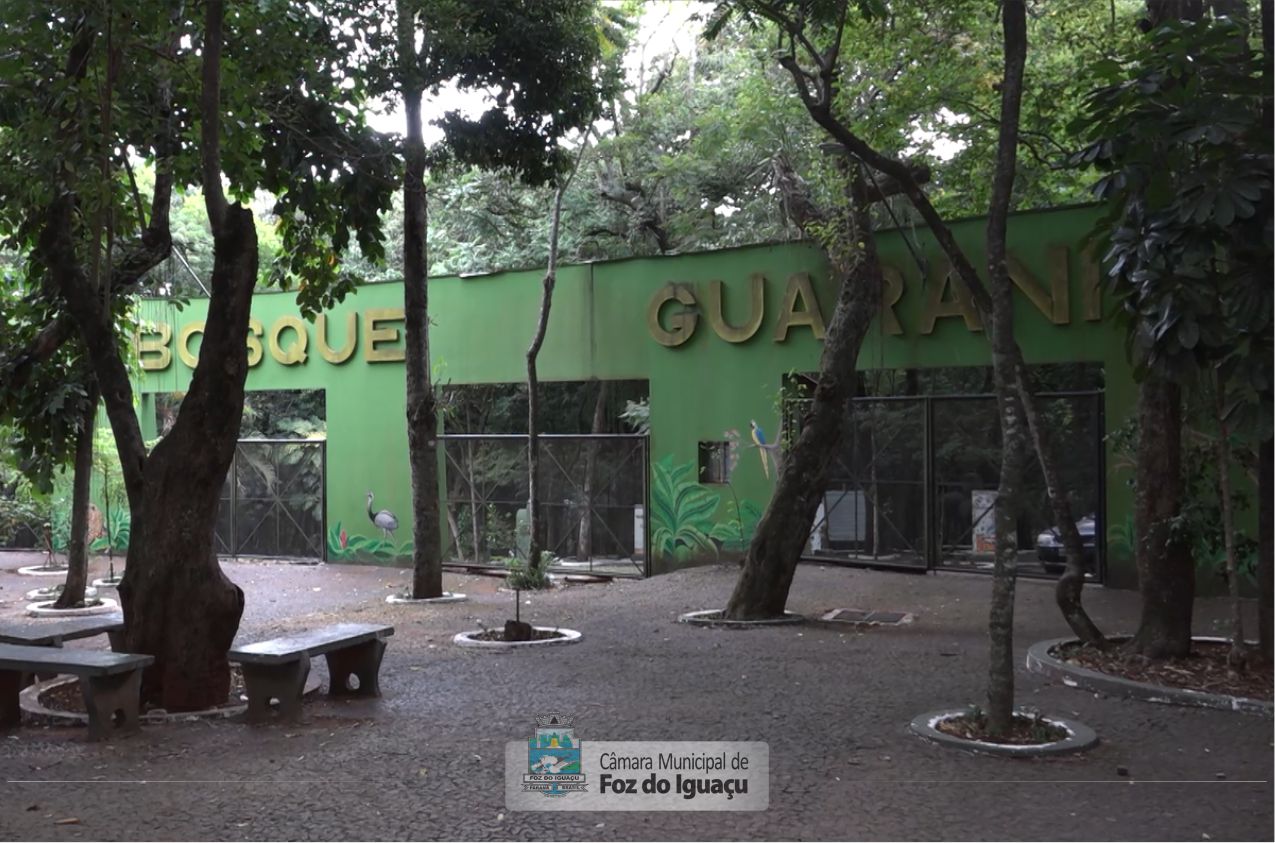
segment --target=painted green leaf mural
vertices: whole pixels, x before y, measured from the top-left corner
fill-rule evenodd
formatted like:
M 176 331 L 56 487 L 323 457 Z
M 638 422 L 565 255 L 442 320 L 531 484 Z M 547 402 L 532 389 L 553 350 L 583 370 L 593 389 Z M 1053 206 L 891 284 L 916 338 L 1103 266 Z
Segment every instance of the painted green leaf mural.
M 695 468 L 691 463 L 677 465 L 669 455 L 656 462 L 652 468 L 651 509 L 651 530 L 653 550 L 657 555 L 681 561 L 688 560 L 705 553 L 716 555 L 719 548 L 709 535 L 714 527 L 714 515 L 721 500 L 717 493 L 694 482 Z

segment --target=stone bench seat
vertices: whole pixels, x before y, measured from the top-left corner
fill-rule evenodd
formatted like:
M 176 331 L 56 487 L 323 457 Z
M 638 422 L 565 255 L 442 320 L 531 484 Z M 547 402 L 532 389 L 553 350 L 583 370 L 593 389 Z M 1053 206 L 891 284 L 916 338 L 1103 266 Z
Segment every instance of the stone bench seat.
M 0 643 L 16 644 L 31 646 L 60 647 L 67 641 L 91 637 L 104 633 L 108 635 L 112 649 L 118 651 L 122 649 L 124 621 L 121 613 L 49 621 L 40 621 L 0 626 Z
M 311 657 L 322 655 L 326 657 L 330 680 L 329 694 L 333 696 L 379 696 L 379 670 L 386 644 L 384 639 L 393 634 L 393 627 L 387 625 L 342 623 L 233 648 L 228 655 L 229 660 L 241 666 L 248 697 L 247 721 L 260 722 L 269 718 L 271 700 L 278 700 L 280 713 L 290 719 L 299 719 L 304 688 L 309 674 Z M 357 687 L 351 687 L 350 676 L 357 677 Z
M 19 696 L 25 674 L 70 674 L 79 678 L 89 722 L 89 740 L 103 740 L 116 733 L 133 732 L 138 728 L 139 703 L 142 669 L 154 662 L 154 656 L 43 646 L 0 643 L 0 729 L 19 726 L 21 715 Z
M 66 641 L 92 637 L 105 632 L 108 636 L 111 649 L 122 653 L 125 648 L 123 644 L 124 621 L 121 613 L 104 615 L 49 621 L 35 621 L 0 627 L 0 643 L 5 643 L 32 646 L 59 647 Z M 27 673 L 21 684 L 24 688 L 35 681 L 51 678 L 57 674 L 43 673 L 37 674 Z

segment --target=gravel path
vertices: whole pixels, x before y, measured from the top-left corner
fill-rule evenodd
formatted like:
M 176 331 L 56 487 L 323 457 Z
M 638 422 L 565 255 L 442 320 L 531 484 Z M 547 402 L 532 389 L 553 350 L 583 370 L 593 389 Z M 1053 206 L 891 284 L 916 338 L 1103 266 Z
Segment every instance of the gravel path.
M 1019 672 L 1019 699 L 1044 711 L 1077 717 L 1097 730 L 1104 742 L 1085 756 L 1038 761 L 988 758 L 937 748 L 906 733 L 907 720 L 926 709 L 980 700 L 985 668 L 985 617 L 990 580 L 970 574 L 916 576 L 806 565 L 799 569 L 788 608 L 810 615 L 838 607 L 910 611 L 918 617 L 910 626 L 859 633 L 814 625 L 738 631 L 693 628 L 674 622 L 681 611 L 721 606 L 733 583 L 734 567 L 701 568 L 643 581 L 571 587 L 525 599 L 524 619 L 583 630 L 584 642 L 571 647 L 497 655 L 456 648 L 449 641 L 456 631 L 504 622 L 513 601 L 491 578 L 448 575 L 444 587 L 473 595 L 469 603 L 423 607 L 386 605 L 384 595 L 408 581 L 407 572 L 378 568 L 225 563 L 226 572 L 248 592 L 243 639 L 338 619 L 394 623 L 382 671 L 382 700 L 308 703 L 302 725 L 250 727 L 236 722 L 148 726 L 136 737 L 99 745 L 85 743 L 83 729 L 27 727 L 0 740 L 0 774 L 5 779 L 0 836 L 6 839 L 723 839 L 1271 839 L 1272 722 L 1264 718 L 1098 698 Z M 771 809 L 764 813 L 514 813 L 503 807 L 503 743 L 529 736 L 539 712 L 573 713 L 582 740 L 768 740 L 771 754 Z M 1033 641 L 1067 634 L 1047 583 L 1023 582 L 1019 589 L 1017 634 L 1020 652 Z M 1094 588 L 1085 593 L 1090 612 L 1110 631 L 1128 630 L 1136 618 L 1137 594 Z M 12 572 L 33 557 L 0 553 L 0 622 L 18 617 L 20 593 L 36 584 Z M 1196 609 L 1199 633 L 1224 629 L 1225 603 L 1201 600 Z

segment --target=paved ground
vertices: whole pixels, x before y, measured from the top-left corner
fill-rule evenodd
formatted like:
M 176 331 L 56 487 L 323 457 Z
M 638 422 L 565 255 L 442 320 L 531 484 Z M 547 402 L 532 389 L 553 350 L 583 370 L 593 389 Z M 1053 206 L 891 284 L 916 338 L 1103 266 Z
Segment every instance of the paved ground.
M 236 722 L 153 725 L 134 738 L 101 745 L 87 744 L 81 729 L 28 727 L 0 741 L 0 836 L 12 839 L 765 839 L 1271 839 L 1272 724 L 1270 719 L 1099 698 L 1019 673 L 1019 699 L 1049 712 L 1075 716 L 1099 730 L 1103 745 L 1082 757 L 1028 761 L 980 757 L 933 746 L 907 734 L 906 722 L 922 710 L 979 700 L 985 669 L 984 613 L 990 582 L 981 576 L 952 574 L 922 576 L 805 566 L 798 572 L 789 608 L 811 614 L 839 606 L 912 611 L 919 617 L 909 627 L 858 634 L 808 626 L 738 632 L 692 628 L 673 622 L 682 611 L 720 606 L 733 583 L 734 568 L 698 569 L 645 581 L 574 587 L 535 597 L 523 609 L 536 621 L 580 628 L 586 639 L 573 647 L 495 656 L 451 646 L 454 631 L 503 622 L 512 601 L 488 579 L 448 576 L 447 587 L 476 595 L 474 602 L 426 608 L 388 606 L 382 596 L 406 581 L 405 572 L 371 568 L 225 564 L 248 594 L 244 638 L 331 618 L 389 621 L 398 629 L 384 658 L 381 701 L 311 702 L 303 725 L 251 727 Z M 503 808 L 503 743 L 530 735 L 536 714 L 555 709 L 575 714 L 584 740 L 770 740 L 772 808 L 763 814 L 595 813 L 511 813 Z M 1020 585 L 1017 633 L 1020 645 L 1066 633 L 1045 582 Z M 1134 593 L 1091 589 L 1085 595 L 1093 614 L 1111 630 L 1129 627 L 1137 609 Z M 17 597 L 33 580 L 11 573 L 30 558 L 0 553 L 0 621 L 18 615 Z M 1197 606 L 1198 630 L 1217 629 L 1226 605 L 1204 600 Z

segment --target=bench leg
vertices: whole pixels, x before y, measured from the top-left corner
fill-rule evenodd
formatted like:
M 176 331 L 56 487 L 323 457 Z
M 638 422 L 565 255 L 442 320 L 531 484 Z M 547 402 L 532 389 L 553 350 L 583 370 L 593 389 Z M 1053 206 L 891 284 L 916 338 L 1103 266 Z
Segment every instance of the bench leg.
M 20 724 L 21 712 L 19 701 L 19 694 L 24 684 L 25 673 L 19 671 L 6 670 L 0 672 L 0 729 L 16 728 Z
M 126 653 L 125 638 L 124 630 L 113 630 L 107 632 L 110 649 L 115 652 Z
M 135 732 L 139 727 L 139 705 L 142 670 L 137 669 L 126 673 L 103 676 L 81 677 L 80 683 L 89 720 L 89 739 L 93 741 L 104 740 L 113 735 Z
M 379 670 L 386 644 L 384 640 L 374 639 L 362 644 L 327 653 L 326 657 L 330 679 L 329 694 L 333 696 L 380 696 L 379 681 Z M 353 690 L 348 687 L 349 675 L 356 675 L 359 681 L 359 687 Z
M 248 696 L 247 721 L 251 723 L 266 722 L 270 717 L 270 702 L 272 698 L 279 700 L 279 709 L 282 716 L 290 720 L 299 720 L 301 712 L 303 691 L 310 669 L 310 658 L 303 654 L 298 661 L 274 665 L 240 664 Z

